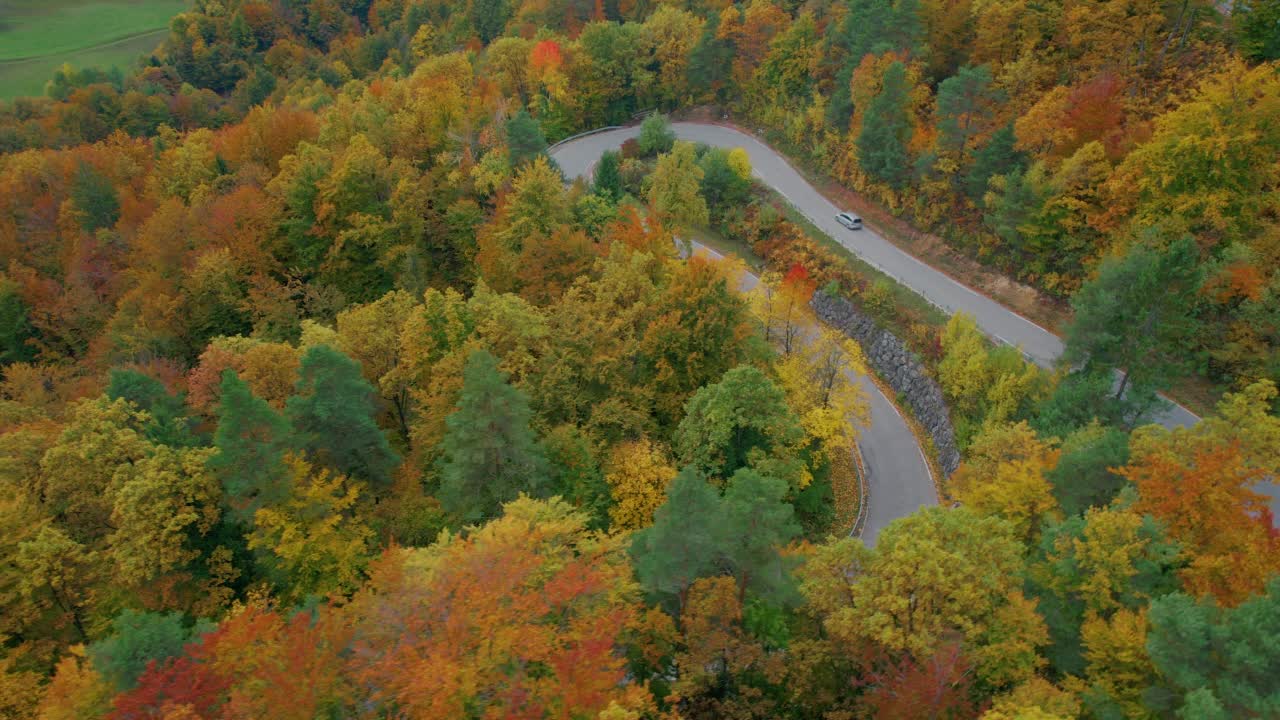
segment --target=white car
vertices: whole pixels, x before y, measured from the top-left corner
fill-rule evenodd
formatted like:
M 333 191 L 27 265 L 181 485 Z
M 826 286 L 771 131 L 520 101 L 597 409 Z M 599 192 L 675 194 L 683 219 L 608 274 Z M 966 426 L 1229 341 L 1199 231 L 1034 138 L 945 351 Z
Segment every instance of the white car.
M 842 225 L 851 230 L 858 230 L 862 229 L 862 220 L 859 216 L 846 212 L 842 212 L 835 216 L 837 221 Z

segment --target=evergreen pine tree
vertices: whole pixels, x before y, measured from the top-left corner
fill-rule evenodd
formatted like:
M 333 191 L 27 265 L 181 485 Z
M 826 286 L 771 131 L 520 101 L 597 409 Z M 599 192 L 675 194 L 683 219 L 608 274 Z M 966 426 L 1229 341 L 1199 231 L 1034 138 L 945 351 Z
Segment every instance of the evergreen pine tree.
M 638 579 L 647 592 L 661 599 L 676 602 L 676 609 L 683 606 L 688 587 L 697 579 L 715 573 L 725 531 L 723 503 L 717 491 L 690 465 L 680 472 L 668 485 L 666 502 L 655 512 L 653 525 L 635 533 L 630 550 Z
M 510 164 L 514 168 L 518 168 L 540 155 L 545 155 L 548 145 L 547 141 L 537 120 L 533 119 L 525 110 L 520 110 L 507 121 L 505 127 Z
M 151 419 L 143 429 L 147 437 L 154 442 L 171 446 L 190 446 L 197 443 L 193 431 L 193 422 L 187 415 L 186 405 L 182 398 L 170 394 L 161 382 L 145 374 L 132 370 L 112 369 L 106 394 L 112 399 L 124 398 L 149 414 Z
M 257 509 L 265 505 L 278 503 L 286 497 L 289 489 L 284 475 L 283 456 L 290 448 L 290 432 L 287 422 L 263 400 L 254 395 L 248 386 L 231 369 L 223 373 L 218 425 L 214 437 L 216 452 L 209 460 L 209 468 L 221 482 L 232 519 L 241 522 L 250 521 Z
M 328 345 L 318 345 L 311 348 L 302 359 L 294 396 L 288 400 L 286 410 L 301 446 L 322 462 L 340 473 L 384 486 L 390 483 L 392 471 L 400 460 L 389 445 L 384 434 L 375 421 L 374 389 L 363 377 L 358 363 Z
M 441 477 L 440 500 L 445 509 L 469 522 L 496 516 L 502 503 L 515 499 L 520 492 L 537 495 L 546 483 L 549 472 L 543 449 L 536 440 L 529 424 L 531 413 L 525 394 L 507 384 L 505 375 L 498 369 L 496 359 L 487 351 L 472 352 L 466 363 L 463 386 L 456 411 L 446 418 L 446 431 L 442 441 L 443 455 L 437 464 Z
M 900 62 L 894 62 L 884 72 L 881 92 L 871 100 L 863 117 L 863 127 L 857 139 L 858 160 L 861 168 L 871 176 L 895 188 L 901 188 L 906 182 L 911 163 L 906 144 L 911 130 L 907 110 L 908 95 L 906 67 Z
M 1024 161 L 1023 155 L 1015 149 L 1016 137 L 1011 123 L 996 131 L 984 146 L 974 154 L 974 161 L 965 178 L 965 191 L 974 202 L 981 206 L 990 178 L 997 175 L 1004 175 L 1021 166 Z
M 597 194 L 612 200 L 618 200 L 623 193 L 620 172 L 620 154 L 616 151 L 604 151 L 595 167 L 593 182 L 594 189 Z
M 736 472 L 729 482 L 723 498 L 724 526 L 725 532 L 720 555 L 737 579 L 741 593 L 750 590 L 761 597 L 774 601 L 788 600 L 793 593 L 788 564 L 778 550 L 800 534 L 800 528 L 795 520 L 793 506 L 785 500 L 789 488 L 785 481 L 764 475 L 752 469 L 745 468 Z

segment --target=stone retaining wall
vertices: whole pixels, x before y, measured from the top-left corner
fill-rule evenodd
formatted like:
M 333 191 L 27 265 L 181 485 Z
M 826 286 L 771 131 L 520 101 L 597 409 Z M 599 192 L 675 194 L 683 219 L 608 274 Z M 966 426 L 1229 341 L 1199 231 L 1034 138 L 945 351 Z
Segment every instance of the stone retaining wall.
M 814 293 L 811 305 L 819 318 L 859 342 L 870 364 L 879 375 L 910 407 L 915 417 L 930 434 L 943 470 L 948 476 L 959 466 L 960 459 L 946 403 L 940 386 L 931 377 L 902 340 L 879 326 L 852 301 L 820 291 Z

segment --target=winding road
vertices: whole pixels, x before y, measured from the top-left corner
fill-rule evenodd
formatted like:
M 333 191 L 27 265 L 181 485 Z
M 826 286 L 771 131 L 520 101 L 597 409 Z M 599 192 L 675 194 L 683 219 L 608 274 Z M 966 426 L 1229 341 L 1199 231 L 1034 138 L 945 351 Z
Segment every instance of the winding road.
M 1043 367 L 1051 367 L 1063 350 L 1061 338 L 900 249 L 869 227 L 852 233 L 833 219 L 840 210 L 807 182 L 782 155 L 750 135 L 729 127 L 711 123 L 677 122 L 671 126 L 679 139 L 720 147 L 745 149 L 760 180 L 778 192 L 813 224 L 869 264 L 915 292 L 949 315 L 961 311 L 971 314 L 980 328 L 996 341 L 1019 347 L 1030 360 Z M 859 444 L 868 470 L 870 500 L 863 538 L 870 545 L 879 531 L 892 520 L 914 512 L 917 508 L 938 503 L 935 487 L 914 435 L 894 407 L 869 378 L 860 378 L 871 406 L 871 427 L 863 428 Z M 625 140 L 639 136 L 639 126 L 630 126 L 584 135 L 555 146 L 550 153 L 568 178 L 586 177 L 604 151 L 618 149 Z M 1155 420 L 1166 427 L 1191 425 L 1200 418 L 1175 403 Z M 1274 508 L 1280 504 L 1275 487 L 1265 487 Z

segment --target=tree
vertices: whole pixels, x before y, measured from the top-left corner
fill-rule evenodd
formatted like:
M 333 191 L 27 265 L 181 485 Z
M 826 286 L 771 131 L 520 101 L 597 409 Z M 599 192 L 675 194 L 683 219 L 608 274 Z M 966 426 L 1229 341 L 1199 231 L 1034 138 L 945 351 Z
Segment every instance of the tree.
M 941 82 L 938 87 L 936 99 L 936 111 L 939 147 L 943 150 L 962 153 L 967 151 L 971 139 L 982 132 L 983 127 L 991 116 L 992 106 L 997 98 L 991 89 L 992 79 L 990 70 L 984 65 L 976 67 L 966 66 L 960 68 L 957 74 Z
M 276 504 L 286 497 L 288 489 L 284 473 L 283 458 L 292 443 L 289 424 L 264 401 L 254 395 L 246 384 L 230 369 L 223 374 L 217 426 L 214 436 L 215 453 L 209 460 L 209 467 L 222 484 L 225 501 L 233 519 L 242 522 L 250 520 L 257 509 L 266 504 Z
M 712 208 L 717 216 L 744 203 L 750 191 L 750 172 L 749 163 L 745 175 L 730 163 L 730 152 L 720 148 L 711 148 L 704 154 L 699 164 L 703 172 L 701 191 L 709 208 Z
M 531 414 L 525 394 L 507 384 L 506 375 L 498 370 L 496 358 L 484 350 L 471 352 L 466 362 L 462 390 L 455 410 L 446 420 L 447 429 L 441 444 L 442 455 L 437 464 L 441 479 L 440 499 L 445 509 L 464 520 L 472 522 L 494 516 L 502 503 L 514 499 L 520 492 L 541 493 L 549 477 L 543 450 L 528 427 Z
M 684 405 L 694 391 L 721 378 L 730 369 L 755 357 L 757 353 L 753 328 L 747 313 L 747 303 L 730 285 L 728 269 L 723 265 L 695 257 L 674 267 L 661 285 L 659 294 L 648 311 L 648 321 L 641 332 L 639 355 L 642 381 L 652 390 L 655 416 L 662 425 L 675 425 L 683 413 Z
M 518 169 L 526 163 L 541 155 L 545 156 L 548 145 L 539 123 L 522 109 L 506 121 L 505 129 L 511 168 Z
M 1265 470 L 1248 464 L 1237 442 L 1196 441 L 1152 427 L 1138 432 L 1132 437 L 1130 463 L 1119 472 L 1136 485 L 1139 496 L 1137 510 L 1150 513 L 1167 524 L 1170 536 L 1182 544 L 1190 564 L 1181 573 L 1185 589 L 1198 595 L 1211 594 L 1224 604 L 1233 605 L 1262 590 L 1268 579 L 1280 569 L 1280 540 L 1273 531 L 1267 498 L 1253 488 L 1263 479 Z
M 287 500 L 258 509 L 253 518 L 253 530 L 248 536 L 248 547 L 258 553 L 281 598 L 298 603 L 310 597 L 353 592 L 359 587 L 369 555 L 370 530 L 353 513 L 361 490 L 357 484 L 324 468 L 316 468 L 295 455 L 284 460 L 291 490 Z
M 511 7 L 508 0 L 471 0 L 469 17 L 472 25 L 483 43 L 487 44 L 502 35 L 511 12 Z
M 1267 640 L 1280 630 L 1280 581 L 1272 579 L 1263 593 L 1232 609 L 1223 609 L 1204 599 L 1198 601 L 1184 594 L 1170 594 L 1153 601 L 1149 613 L 1150 625 L 1146 646 L 1155 669 L 1159 672 L 1158 691 L 1150 695 L 1158 700 L 1152 709 L 1163 712 L 1177 711 L 1179 717 L 1264 717 L 1280 712 L 1280 696 L 1270 679 L 1280 662 L 1276 646 Z M 1205 707 L 1215 709 L 1216 714 L 1204 712 Z
M 115 475 L 118 470 L 142 461 L 155 449 L 140 432 L 147 418 L 122 400 L 111 401 L 100 397 L 79 402 L 69 410 L 67 422 L 57 440 L 40 459 L 40 475 L 35 491 L 47 513 L 57 521 L 59 528 L 79 543 L 91 543 L 108 535 L 112 529 L 113 492 L 116 488 Z
M 899 61 L 895 61 L 884 70 L 880 92 L 872 99 L 862 117 L 862 127 L 856 141 L 859 167 L 871 177 L 896 189 L 903 187 L 908 179 L 911 161 L 907 146 L 911 128 L 908 112 L 907 68 Z
M 1280 111 L 1280 81 L 1267 63 L 1253 68 L 1233 59 L 1205 77 L 1193 97 L 1156 119 L 1152 138 L 1129 153 L 1107 182 L 1112 202 L 1120 209 L 1132 209 L 1132 225 L 1138 228 L 1155 226 L 1192 234 L 1208 248 L 1255 237 L 1276 206 L 1268 192 L 1280 179 L 1274 166 L 1256 163 L 1258 157 L 1271 157 L 1280 152 L 1280 129 L 1270 122 Z
M 634 533 L 630 551 L 638 580 L 647 592 L 665 601 L 673 601 L 678 610 L 686 605 L 688 588 L 699 578 L 713 574 L 716 567 L 717 554 L 723 543 L 722 502 L 718 492 L 691 467 L 686 467 L 668 484 L 665 503 L 655 511 L 652 525 Z
M 1125 485 L 1124 478 L 1111 470 L 1126 465 L 1129 458 L 1128 436 L 1121 431 L 1093 422 L 1067 436 L 1063 441 L 1057 465 L 1047 473 L 1055 497 L 1064 514 L 1076 515 L 1091 507 L 1103 507 L 1110 503 Z
M 1068 329 L 1063 360 L 1069 363 L 1086 363 L 1088 367 L 1108 371 L 1118 368 L 1123 373 L 1114 396 L 1121 399 L 1131 384 L 1139 417 L 1145 404 L 1153 401 L 1154 392 L 1165 387 L 1185 366 L 1185 343 L 1194 330 L 1193 309 L 1201 275 L 1195 241 L 1184 236 L 1163 251 L 1139 244 L 1121 259 L 1111 258 L 1103 262 L 1095 279 L 1084 286 L 1073 299 L 1074 318 Z
M 723 482 L 741 468 L 752 467 L 768 472 L 769 468 L 781 469 L 792 456 L 795 446 L 803 437 L 803 430 L 786 401 L 785 394 L 760 370 L 751 366 L 740 366 L 727 372 L 719 382 L 701 389 L 686 403 L 686 413 L 676 430 L 675 443 L 680 462 L 693 466 L 707 477 Z M 796 473 L 792 471 L 784 476 L 789 478 Z
M 1021 549 L 1007 523 L 995 517 L 982 517 L 962 507 L 954 510 L 932 507 L 893 522 L 881 532 L 874 548 L 866 548 L 857 539 L 842 539 L 823 545 L 800 571 L 800 589 L 816 616 L 836 641 L 851 643 L 870 641 L 889 651 L 908 651 L 917 658 L 927 658 L 952 632 L 974 642 L 983 636 L 995 613 L 1020 586 Z
M 707 204 L 700 193 L 700 183 L 704 176 L 702 168 L 696 162 L 694 145 L 681 141 L 676 143 L 670 152 L 661 156 L 651 178 L 649 201 L 660 217 L 678 224 L 690 226 L 705 226 L 709 221 Z
M 203 448 L 176 449 L 160 446 L 149 456 L 117 470 L 114 478 L 112 524 L 115 529 L 109 537 L 111 555 L 115 561 L 117 580 L 125 586 L 142 589 L 162 587 L 171 595 L 175 590 L 168 585 L 179 578 L 166 576 L 188 570 L 201 556 L 202 539 L 212 531 L 220 518 L 221 486 L 207 465 L 215 450 Z
M 338 314 L 336 324 L 341 349 L 346 355 L 359 362 L 364 376 L 392 406 L 403 438 L 407 439 L 410 420 L 410 401 L 408 384 L 402 380 L 397 372 L 403 353 L 401 340 L 405 323 L 418 307 L 415 299 L 408 293 L 400 290 L 389 293 L 373 303 L 349 308 Z
M 374 388 L 361 376 L 360 365 L 328 345 L 316 345 L 303 356 L 294 396 L 289 399 L 286 409 L 300 445 L 337 472 L 366 480 L 377 487 L 387 487 L 399 458 L 391 449 L 382 430 L 375 424 Z
M 1280 34 L 1275 31 L 1280 22 L 1280 4 L 1272 0 L 1253 0 L 1233 8 L 1232 17 L 1242 53 L 1252 61 L 1260 63 L 1280 58 Z
M 641 125 L 638 141 L 640 152 L 645 156 L 651 157 L 670 152 L 677 141 L 666 116 L 657 113 L 648 115 Z
M 984 145 L 974 153 L 974 159 L 964 179 L 964 189 L 969 198 L 981 207 L 991 178 L 997 176 L 1006 176 L 1012 172 L 1021 169 L 1025 158 L 1015 149 L 1016 138 L 1012 124 L 1007 124 L 994 132 Z
M 112 400 L 123 398 L 148 414 L 149 419 L 144 428 L 145 436 L 154 443 L 181 447 L 195 444 L 194 421 L 188 417 L 186 405 L 182 397 L 171 395 L 162 383 L 156 379 L 135 370 L 113 369 L 110 374 L 106 394 Z
M 595 167 L 593 177 L 593 187 L 596 193 L 613 201 L 621 199 L 623 193 L 621 177 L 619 171 L 621 156 L 619 152 L 610 150 L 602 153 Z
M 182 614 L 177 612 L 164 613 L 142 612 L 126 609 L 113 620 L 111 635 L 88 646 L 87 653 L 96 671 L 119 692 L 128 691 L 136 685 L 138 679 L 151 663 L 162 664 L 169 658 L 181 655 L 184 647 L 191 638 L 196 629 L 185 623 Z
M 990 425 L 984 428 L 971 444 L 965 459 L 950 480 L 951 491 L 958 501 L 982 514 L 995 515 L 1006 519 L 1020 538 L 1029 541 L 1037 534 L 1042 521 L 1056 512 L 1056 503 L 1044 474 L 1057 464 L 1058 453 L 1037 438 L 1033 430 L 1025 423 Z
M 117 190 L 110 179 L 99 172 L 91 165 L 82 161 L 78 165 L 70 190 L 70 196 L 79 212 L 79 220 L 82 230 L 92 234 L 99 229 L 114 226 L 120 215 L 120 204 Z
M 29 318 L 29 311 L 20 294 L 18 284 L 8 278 L 0 277 L 0 366 L 16 362 L 26 362 L 32 360 L 35 354 L 30 342 L 34 337 L 34 331 Z
M 611 450 L 605 473 L 605 479 L 609 486 L 613 501 L 609 511 L 613 530 L 630 530 L 641 529 L 652 524 L 654 511 L 662 505 L 666 497 L 667 486 L 676 475 L 676 468 L 670 464 L 666 447 L 646 439 L 620 443 Z
M 591 518 L 591 527 L 601 529 L 608 527 L 613 502 L 610 485 L 596 459 L 592 439 L 577 426 L 565 424 L 552 429 L 543 439 L 552 476 L 551 482 L 552 494 L 560 496 L 580 511 L 588 513 Z
M 755 717 L 777 717 L 777 705 L 759 686 L 780 675 L 782 658 L 775 654 L 771 657 L 761 639 L 748 629 L 747 609 L 742 602 L 739 588 L 732 577 L 701 578 L 690 587 L 687 603 L 678 615 L 682 641 L 674 657 L 674 667 L 680 671 L 671 689 L 681 698 L 681 715 L 692 719 L 742 716 Z
M 1108 617 L 1094 616 L 1086 620 L 1081 631 L 1085 658 L 1087 662 L 1086 679 L 1089 684 L 1083 696 L 1085 706 L 1094 713 L 1101 716 L 1111 715 L 1133 717 L 1143 717 L 1146 713 L 1142 701 L 1144 690 L 1154 681 L 1154 669 L 1145 649 L 1149 625 L 1145 609 L 1138 611 L 1123 609 Z
M 619 649 L 627 629 L 638 623 L 642 607 L 623 548 L 624 537 L 600 535 L 587 529 L 588 517 L 557 499 L 542 501 L 522 498 L 506 505 L 502 516 L 461 536 L 444 535 L 432 548 L 391 550 L 372 570 L 369 588 L 355 597 L 345 612 L 353 625 L 356 639 L 349 665 L 361 684 L 375 689 L 366 708 L 378 714 L 404 713 L 416 718 L 456 718 L 477 707 L 509 717 L 563 713 L 565 717 L 609 717 L 608 707 L 621 717 L 637 717 L 653 703 L 645 687 L 627 682 L 627 659 Z
M 778 551 L 801 533 L 794 517 L 794 509 L 786 499 L 789 489 L 785 481 L 763 475 L 753 469 L 743 468 L 734 473 L 726 488 L 723 500 L 724 547 L 721 552 L 725 563 L 736 579 L 741 601 L 749 590 L 759 597 L 776 602 L 789 600 L 793 592 L 787 559 Z

